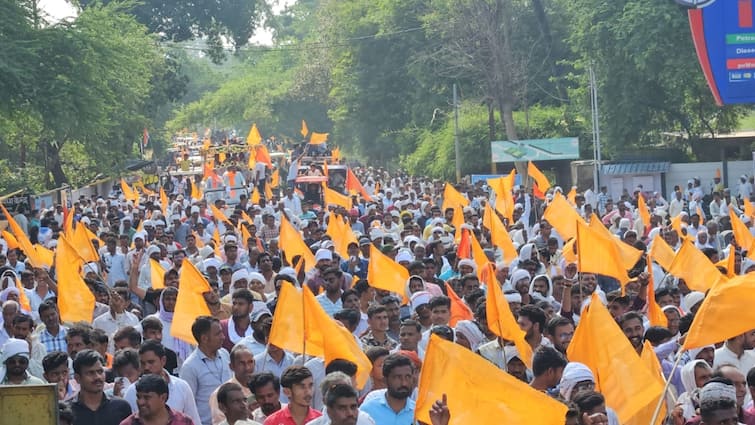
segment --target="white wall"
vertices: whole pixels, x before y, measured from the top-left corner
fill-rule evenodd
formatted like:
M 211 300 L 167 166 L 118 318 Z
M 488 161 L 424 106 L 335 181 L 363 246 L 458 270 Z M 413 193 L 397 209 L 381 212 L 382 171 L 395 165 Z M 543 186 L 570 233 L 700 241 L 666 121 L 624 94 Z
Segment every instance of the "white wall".
M 675 185 L 686 188 L 688 180 L 696 177 L 700 178 L 704 193 L 709 193 L 711 189 L 716 170 L 720 168 L 723 176 L 723 171 L 722 162 L 681 163 L 672 163 L 668 172 L 665 176 L 666 186 L 666 192 L 664 196 L 669 199 Z M 732 189 L 732 193 L 736 195 L 736 190 L 739 178 L 742 174 L 753 175 L 753 161 L 730 161 L 727 163 L 728 173 L 728 182 L 724 181 L 724 186 Z

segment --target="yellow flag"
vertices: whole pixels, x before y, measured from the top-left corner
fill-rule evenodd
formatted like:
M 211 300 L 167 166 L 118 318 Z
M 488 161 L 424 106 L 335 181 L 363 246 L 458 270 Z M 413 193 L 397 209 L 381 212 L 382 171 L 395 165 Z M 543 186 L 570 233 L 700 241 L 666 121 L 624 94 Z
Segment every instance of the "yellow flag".
M 165 269 L 161 266 L 159 262 L 155 260 L 150 258 L 149 260 L 150 264 L 150 269 L 151 285 L 152 289 L 161 289 L 165 287 L 164 283 L 164 279 Z
M 534 179 L 537 184 L 539 190 L 545 193 L 551 186 L 549 181 L 547 177 L 536 167 L 532 161 L 528 161 L 528 175 Z
M 54 255 L 55 255 L 53 251 L 39 244 L 34 244 L 34 248 L 42 264 L 52 268 L 54 261 Z
M 525 339 L 525 333 L 519 326 L 498 284 L 488 285 L 488 295 L 486 299 L 486 314 L 489 328 L 492 332 L 505 340 L 514 342 L 521 359 L 530 370 L 532 367 L 532 362 L 533 352 L 531 347 Z
M 210 203 L 209 205 L 213 216 L 218 220 L 222 221 L 226 223 L 231 226 L 233 226 L 233 224 L 225 214 L 224 212 L 217 208 L 214 204 Z
M 348 249 L 348 245 L 351 243 L 357 243 L 357 240 L 349 224 L 344 221 L 342 216 L 335 214 L 330 216 L 326 233 L 328 235 L 332 238 L 336 252 L 343 258 L 349 258 Z
M 84 223 L 78 222 L 74 230 L 73 235 L 70 239 L 70 243 L 75 247 L 76 251 L 85 262 L 95 262 L 99 261 L 99 256 L 93 245 L 92 240 L 87 232 Z
M 639 250 L 615 237 L 610 232 L 601 222 L 597 215 L 593 213 L 588 224 L 589 228 L 604 236 L 606 239 L 611 241 L 615 246 L 623 267 L 628 270 L 633 268 L 643 254 L 643 251 Z
M 562 250 L 562 254 L 565 260 L 567 265 L 572 263 L 576 264 L 578 259 L 575 250 L 576 238 L 573 238 L 565 242 Z
M 728 280 L 723 280 L 715 284 L 707 294 L 694 318 L 684 344 L 685 349 L 699 348 L 726 340 L 742 334 L 750 330 L 755 319 L 755 309 L 743 308 L 743 306 L 754 305 L 750 302 L 755 302 L 755 272 L 744 275 L 740 275 Z
M 754 238 L 753 237 L 749 230 L 732 209 L 729 209 L 729 213 L 730 221 L 735 239 L 738 246 L 744 249 L 747 249 L 752 246 Z
M 320 133 L 312 132 L 310 138 L 309 144 L 316 145 L 322 144 L 326 142 L 328 138 L 329 133 Z
M 91 322 L 95 304 L 94 296 L 85 283 L 80 273 L 80 269 L 83 263 L 73 247 L 64 235 L 59 235 L 56 253 L 56 271 L 58 279 L 58 306 L 60 311 L 61 319 L 66 322 L 76 322 L 80 321 Z
M 314 255 L 308 246 L 305 244 L 299 231 L 295 229 L 285 216 L 285 214 L 281 214 L 281 221 L 279 239 L 279 246 L 284 252 L 289 264 L 292 264 L 295 256 L 300 255 L 305 261 L 305 265 L 306 269 L 314 267 L 316 263 Z
M 250 198 L 251 203 L 254 205 L 259 205 L 260 199 L 260 194 L 257 187 L 255 187 Z
M 556 193 L 550 203 L 546 208 L 543 216 L 557 231 L 560 236 L 567 240 L 576 236 L 577 223 L 586 224 L 582 218 L 560 193 Z
M 73 209 L 69 209 L 65 215 L 65 218 L 63 226 L 63 231 L 66 235 L 70 237 L 72 235 L 73 229 L 73 223 L 74 215 L 75 211 Z
M 668 271 L 671 274 L 684 280 L 686 284 L 691 290 L 696 291 L 705 292 L 720 280 L 726 279 L 706 256 L 699 250 L 695 247 L 689 239 L 685 239 L 680 249 L 677 253 Z
M 650 322 L 651 326 L 659 326 L 666 327 L 668 326 L 667 319 L 659 304 L 655 300 L 655 283 L 652 264 L 652 258 L 649 254 L 647 258 L 649 277 L 649 283 L 646 289 L 647 291 L 647 302 L 648 306 L 647 311 L 647 316 Z
M 455 229 L 454 239 L 457 244 L 461 240 L 462 230 L 461 226 L 464 224 L 464 217 L 462 207 L 457 205 L 454 209 L 452 220 L 452 224 Z
M 315 327 L 308 326 L 310 331 L 305 334 L 305 317 L 303 296 L 301 291 L 288 282 L 284 281 L 280 292 L 269 338 L 269 342 L 280 348 L 296 353 L 305 353 L 311 356 L 324 357 L 324 337 L 322 332 Z
M 20 248 L 20 246 L 16 238 L 10 233 L 4 230 L 0 232 L 0 236 L 5 240 L 8 249 L 15 249 Z
M 616 278 L 623 287 L 628 281 L 627 268 L 623 265 L 620 252 L 614 241 L 612 236 L 607 236 L 599 232 L 594 230 L 583 223 L 578 222 L 577 227 L 577 253 L 578 259 L 577 264 L 580 272 L 584 272 L 600 274 Z
M 506 176 L 487 180 L 489 185 L 496 195 L 494 208 L 511 222 L 513 219 L 514 201 L 512 192 L 516 174 L 516 170 L 514 169 Z
M 517 251 L 513 244 L 510 236 L 503 223 L 490 206 L 489 203 L 486 203 L 483 221 L 483 225 L 488 228 L 491 234 L 491 242 L 503 252 L 503 258 L 506 263 L 509 263 L 518 257 Z
M 173 323 L 171 327 L 171 336 L 182 340 L 190 344 L 196 345 L 197 343 L 191 332 L 191 327 L 198 316 L 209 316 L 211 313 L 202 293 L 208 292 L 212 290 L 208 282 L 196 268 L 188 259 L 184 259 L 182 265 L 179 280 L 179 287 L 178 296 L 176 302 Z
M 753 203 L 748 200 L 744 200 L 744 211 L 745 215 L 751 218 L 755 217 L 755 206 L 753 206 Z
M 569 203 L 574 206 L 576 205 L 576 200 L 577 190 L 575 186 L 574 185 L 568 193 L 566 198 Z
M 653 239 L 649 254 L 653 259 L 667 271 L 670 269 L 676 254 L 673 250 L 660 235 L 656 235 Z
M 570 361 L 583 363 L 591 369 L 596 380 L 596 390 L 602 393 L 606 400 L 606 405 L 615 409 L 621 424 L 627 423 L 646 407 L 659 397 L 664 387 L 642 361 L 624 334 L 601 301 L 597 293 L 593 293 L 589 307 L 584 310 L 574 336 L 567 350 L 567 356 Z M 601 341 L 600 345 L 594 342 Z
M 202 199 L 203 195 L 198 183 L 196 182 L 191 182 L 191 196 L 192 200 L 198 201 Z
M 649 211 L 645 202 L 644 196 L 639 192 L 637 201 L 638 207 L 638 213 L 641 219 L 644 226 L 646 227 L 650 226 L 650 221 L 651 217 Z
M 660 385 L 665 386 L 665 381 L 660 364 L 651 344 L 648 340 L 645 340 L 643 350 L 640 357 L 642 362 L 645 366 L 652 374 L 656 379 Z M 651 424 L 656 407 L 661 394 L 659 395 L 629 420 L 625 425 L 646 425 Z M 664 423 L 667 411 L 665 403 L 664 403 L 654 425 L 660 425 Z
M 9 226 L 15 237 L 18 244 L 33 267 L 40 268 L 45 265 L 45 261 L 42 259 L 34 248 L 31 242 L 20 226 L 15 220 L 2 203 L 0 203 L 0 208 L 5 216 Z
M 22 285 L 20 279 L 15 278 L 16 287 L 19 291 L 19 303 L 22 308 L 25 312 L 30 313 L 31 311 L 31 306 L 25 289 Z
M 327 205 L 334 205 L 341 206 L 348 210 L 352 208 L 353 204 L 351 198 L 336 191 L 331 189 L 323 182 L 322 188 L 323 186 L 324 203 Z
M 457 206 L 465 207 L 469 205 L 469 200 L 466 198 L 449 183 L 447 182 L 444 189 L 443 198 L 442 208 L 444 211 L 448 208 L 454 208 Z
M 478 273 L 478 277 L 481 275 L 482 271 L 486 264 L 490 262 L 481 245 L 477 239 L 474 233 L 470 231 L 469 233 L 470 237 L 472 257 L 474 261 L 477 266 Z
M 401 295 L 406 303 L 407 300 L 405 286 L 409 276 L 408 270 L 384 254 L 377 248 L 373 245 L 370 245 L 370 253 L 367 280 L 372 287 L 389 291 Z
M 454 328 L 459 320 L 474 320 L 474 315 L 470 308 L 455 292 L 450 284 L 445 283 L 446 290 L 451 303 L 449 325 Z
M 325 335 L 323 349 L 326 364 L 336 359 L 343 359 L 351 361 L 357 365 L 357 373 L 356 378 L 357 388 L 363 388 L 368 381 L 372 365 L 353 335 L 344 327 L 338 323 L 326 313 L 309 288 L 305 285 L 303 291 L 303 299 L 305 315 L 305 329 L 309 332 L 320 332 Z
M 160 200 L 161 206 L 161 210 L 163 214 L 164 217 L 169 217 L 168 213 L 168 209 L 169 203 L 168 198 L 163 188 L 161 187 L 159 191 Z
M 280 186 L 280 176 L 279 169 L 276 168 L 273 172 L 271 177 L 271 181 L 270 186 L 276 188 Z
M 120 183 L 121 188 L 125 199 L 128 200 L 135 202 L 137 201 L 137 195 L 133 190 L 126 182 L 123 178 L 121 178 Z
M 420 375 L 418 395 L 415 411 L 415 419 L 430 424 L 429 412 L 433 404 L 446 395 L 449 410 L 451 414 L 450 425 L 484 424 L 497 423 L 497 418 L 505 418 L 505 423 L 516 424 L 563 424 L 568 407 L 558 401 L 520 381 L 464 347 L 445 340 L 435 335 L 431 335 Z
M 205 244 L 203 241 L 196 232 L 197 231 L 192 231 L 192 233 L 195 239 L 197 248 L 201 248 L 205 246 Z
M 735 249 L 733 245 L 729 245 L 729 255 L 725 258 L 714 264 L 717 268 L 722 268 L 726 270 L 726 274 L 725 274 L 727 278 L 731 278 L 736 275 L 735 270 Z
M 262 138 L 258 129 L 256 125 L 256 123 L 253 123 L 249 133 L 247 137 L 247 140 L 248 146 L 255 146 L 260 144 L 262 140 Z
M 300 132 L 302 136 L 302 137 L 307 138 L 305 137 L 309 134 L 309 130 L 305 120 L 302 120 L 301 124 L 301 128 Z
M 265 196 L 268 201 L 272 199 L 273 198 L 272 185 L 270 184 L 266 184 L 265 187 Z

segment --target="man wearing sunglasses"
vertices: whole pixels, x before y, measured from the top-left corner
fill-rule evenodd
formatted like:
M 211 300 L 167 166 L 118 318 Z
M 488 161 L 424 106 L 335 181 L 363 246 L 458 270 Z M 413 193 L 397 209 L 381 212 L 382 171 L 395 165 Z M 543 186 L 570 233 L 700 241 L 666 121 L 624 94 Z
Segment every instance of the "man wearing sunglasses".
M 2 345 L 2 363 L 4 368 L 0 385 L 43 385 L 46 383 L 38 378 L 31 375 L 27 371 L 29 365 L 30 353 L 28 341 L 14 338 L 10 338 Z

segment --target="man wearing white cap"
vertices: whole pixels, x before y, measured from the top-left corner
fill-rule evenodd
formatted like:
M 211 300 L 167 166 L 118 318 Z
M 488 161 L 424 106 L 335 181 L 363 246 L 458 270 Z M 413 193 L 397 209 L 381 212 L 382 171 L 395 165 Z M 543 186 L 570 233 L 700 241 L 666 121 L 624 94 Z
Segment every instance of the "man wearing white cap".
M 10 337 L 2 346 L 2 354 L 1 358 L 3 367 L 2 374 L 2 378 L 0 385 L 45 385 L 44 381 L 29 374 L 27 370 L 29 365 L 30 356 L 29 345 L 27 341 Z

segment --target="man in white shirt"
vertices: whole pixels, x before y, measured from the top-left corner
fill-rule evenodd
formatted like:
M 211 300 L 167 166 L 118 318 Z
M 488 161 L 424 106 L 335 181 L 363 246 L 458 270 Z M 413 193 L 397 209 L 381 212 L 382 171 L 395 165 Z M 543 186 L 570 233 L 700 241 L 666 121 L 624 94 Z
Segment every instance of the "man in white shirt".
M 302 214 L 301 201 L 298 196 L 294 194 L 293 187 L 286 187 L 285 197 L 280 201 L 284 204 L 284 208 L 289 210 L 293 215 L 298 217 Z
M 166 361 L 166 357 L 165 348 L 156 340 L 146 340 L 139 349 L 139 356 L 142 375 L 151 374 L 159 375 L 168 382 L 169 392 L 168 399 L 166 403 L 173 410 L 178 411 L 191 418 L 195 424 L 201 424 L 201 422 L 193 393 L 187 382 L 175 376 L 171 376 L 165 369 Z M 129 403 L 133 412 L 137 412 L 138 408 L 136 402 L 136 384 L 131 384 L 125 391 L 123 398 Z
M 325 291 L 315 297 L 327 314 L 332 317 L 337 312 L 343 308 L 341 299 L 343 279 L 343 272 L 336 267 L 332 267 L 325 270 L 322 275 L 325 285 Z
M 127 273 L 128 273 L 125 255 L 117 251 L 117 240 L 113 237 L 109 237 L 106 242 L 106 249 L 101 258 L 101 260 L 107 273 L 107 285 L 112 288 L 117 281 L 128 281 Z
M 714 368 L 726 364 L 734 366 L 746 375 L 751 368 L 755 366 L 755 354 L 751 351 L 755 346 L 755 330 L 751 330 L 743 334 L 727 340 L 722 347 L 715 350 L 714 361 Z
M 125 310 L 127 303 L 125 300 L 128 299 L 128 291 L 122 287 L 110 292 L 110 296 L 109 311 L 95 318 L 92 324 L 93 328 L 101 329 L 111 338 L 118 330 L 127 326 L 136 327 L 139 323 L 139 319 L 132 313 Z M 112 351 L 112 343 L 110 348 Z
M 679 215 L 684 209 L 684 201 L 682 197 L 682 191 L 675 191 L 672 199 L 669 206 L 668 212 L 671 219 Z

